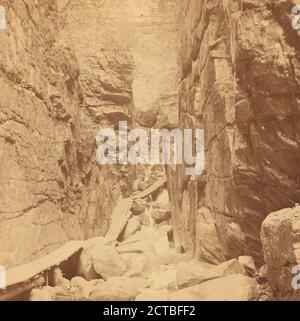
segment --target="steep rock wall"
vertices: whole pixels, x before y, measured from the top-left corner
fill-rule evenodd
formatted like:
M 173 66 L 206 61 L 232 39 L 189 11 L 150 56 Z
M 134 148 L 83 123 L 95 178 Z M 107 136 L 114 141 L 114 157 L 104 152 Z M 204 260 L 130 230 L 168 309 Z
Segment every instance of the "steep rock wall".
M 96 40 L 87 38 L 91 29 L 90 21 L 95 17 L 88 6 L 85 17 L 81 13 L 86 6 L 82 2 L 70 7 L 71 1 L 54 1 L 4 0 L 1 4 L 6 8 L 8 25 L 6 30 L 0 30 L 0 80 L 1 84 L 0 99 L 0 240 L 1 244 L 0 263 L 7 268 L 29 261 L 51 251 L 70 239 L 77 239 L 103 234 L 107 229 L 109 218 L 116 200 L 121 193 L 120 180 L 126 182 L 126 172 L 116 169 L 97 167 L 95 157 L 95 134 L 102 124 L 114 124 L 115 107 L 122 114 L 128 114 L 128 109 L 131 102 L 131 61 L 126 50 L 122 49 L 121 44 L 108 36 L 103 41 L 116 43 L 117 50 L 111 45 L 106 51 L 100 46 L 92 52 L 91 45 L 103 36 L 103 31 Z M 67 40 L 72 31 L 68 29 L 75 17 L 79 17 L 72 34 L 81 29 L 82 34 L 77 34 L 77 47 Z M 79 49 L 89 44 L 89 48 L 84 55 Z M 106 107 L 99 111 L 104 102 Z
M 214 262 L 244 254 L 253 255 L 258 263 L 262 263 L 263 258 L 259 235 L 262 221 L 269 213 L 299 202 L 300 196 L 299 176 L 300 147 L 299 68 L 299 39 L 297 33 L 290 26 L 291 1 L 246 1 L 192 0 L 179 3 L 180 54 L 181 76 L 179 107 L 180 125 L 185 128 L 205 128 L 205 172 L 195 180 L 190 180 L 185 176 L 183 167 L 168 168 L 169 186 L 173 209 L 174 232 L 177 248 L 183 251 L 194 252 L 198 258 Z

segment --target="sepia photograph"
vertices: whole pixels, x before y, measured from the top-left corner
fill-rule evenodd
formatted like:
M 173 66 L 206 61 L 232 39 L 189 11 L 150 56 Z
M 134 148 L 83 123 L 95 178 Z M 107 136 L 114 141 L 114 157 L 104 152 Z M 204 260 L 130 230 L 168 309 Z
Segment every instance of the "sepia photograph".
M 0 0 L 0 301 L 81 301 L 111 302 L 103 307 L 103 316 L 124 316 L 134 319 L 140 316 L 198 316 L 195 301 L 300 301 L 300 1 L 288 0 Z M 113 305 L 120 302 L 134 301 L 134 305 Z M 140 300 L 149 308 L 141 310 Z

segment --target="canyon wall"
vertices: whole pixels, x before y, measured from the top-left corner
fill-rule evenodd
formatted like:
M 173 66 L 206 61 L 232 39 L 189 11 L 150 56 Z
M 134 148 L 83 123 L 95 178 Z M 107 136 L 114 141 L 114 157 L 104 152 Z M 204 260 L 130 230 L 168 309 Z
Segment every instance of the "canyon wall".
M 108 33 L 104 39 L 105 32 L 94 33 L 92 28 L 96 25 L 97 13 L 84 1 L 73 3 L 60 0 L 57 7 L 56 1 L 15 1 L 7 0 L 0 3 L 6 8 L 7 18 L 7 30 L 0 30 L 0 70 L 1 74 L 0 109 L 0 240 L 1 244 L 0 263 L 7 268 L 29 261 L 51 251 L 71 239 L 79 239 L 103 234 L 107 229 L 110 215 L 116 200 L 121 193 L 121 183 L 127 184 L 126 171 L 116 168 L 99 168 L 96 163 L 95 154 L 96 147 L 95 134 L 102 124 L 114 125 L 115 119 L 122 115 L 127 119 L 131 102 L 132 60 L 120 41 Z
M 184 167 L 168 168 L 168 182 L 172 204 L 175 240 L 177 248 L 182 251 L 195 253 L 198 258 L 214 262 L 241 255 L 252 255 L 258 264 L 263 264 L 263 259 L 260 232 L 262 222 L 268 214 L 279 209 L 292 206 L 300 200 L 300 152 L 300 119 L 299 92 L 300 76 L 299 35 L 292 29 L 290 15 L 293 1 L 273 1 L 193 0 L 181 2 L 178 6 L 179 12 L 179 61 L 181 69 L 181 78 L 179 94 L 179 112 L 180 126 L 184 128 L 205 128 L 205 172 L 195 180 L 185 176 Z

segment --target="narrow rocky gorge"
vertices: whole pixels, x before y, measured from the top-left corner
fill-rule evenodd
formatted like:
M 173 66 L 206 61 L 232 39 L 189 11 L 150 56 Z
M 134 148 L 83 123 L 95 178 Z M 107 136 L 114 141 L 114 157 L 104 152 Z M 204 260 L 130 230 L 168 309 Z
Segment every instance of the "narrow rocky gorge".
M 300 33 L 292 29 L 290 16 L 293 1 L 283 0 L 69 0 L 3 0 L 0 4 L 6 9 L 7 29 L 0 31 L 0 264 L 8 270 L 39 259 L 73 240 L 82 240 L 82 249 L 64 262 L 48 270 L 40 285 L 22 292 L 17 298 L 21 300 L 166 300 L 300 300 L 299 292 L 292 287 L 293 269 L 300 264 L 299 244 L 300 162 L 299 53 Z M 96 135 L 100 129 L 111 128 L 118 132 L 119 121 L 127 121 L 130 128 L 187 129 L 203 128 L 205 135 L 205 170 L 200 176 L 185 176 L 186 165 L 118 165 L 100 166 L 96 160 Z M 130 203 L 129 211 L 120 214 L 117 236 L 112 242 L 109 236 L 119 202 L 128 199 Z M 150 190 L 159 181 L 164 183 Z

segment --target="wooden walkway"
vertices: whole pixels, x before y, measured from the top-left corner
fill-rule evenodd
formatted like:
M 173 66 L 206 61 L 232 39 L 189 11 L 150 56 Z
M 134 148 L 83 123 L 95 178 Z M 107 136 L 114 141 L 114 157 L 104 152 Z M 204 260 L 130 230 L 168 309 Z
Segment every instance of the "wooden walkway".
M 38 283 L 41 282 L 42 274 L 47 271 L 55 267 L 57 267 L 63 262 L 69 259 L 83 248 L 84 241 L 70 241 L 58 249 L 43 257 L 26 264 L 21 265 L 7 271 L 6 276 L 6 290 L 0 290 L 0 301 L 9 299 L 9 298 L 29 290 L 33 287 Z
M 63 262 L 67 260 L 82 249 L 84 245 L 84 241 L 68 241 L 65 245 L 45 256 L 29 263 L 21 265 L 7 271 L 6 276 L 6 290 L 0 290 L 0 301 L 8 300 L 18 295 L 30 290 L 35 287 L 42 285 L 44 279 L 43 274 L 53 268 L 58 266 Z M 119 200 L 111 218 L 111 221 L 109 229 L 105 237 L 107 240 L 107 244 L 115 242 L 125 227 L 131 215 L 131 210 L 134 200 L 140 198 L 144 198 L 152 193 L 156 191 L 166 183 L 166 178 L 162 178 L 149 187 L 145 190 L 129 198 L 125 198 Z

